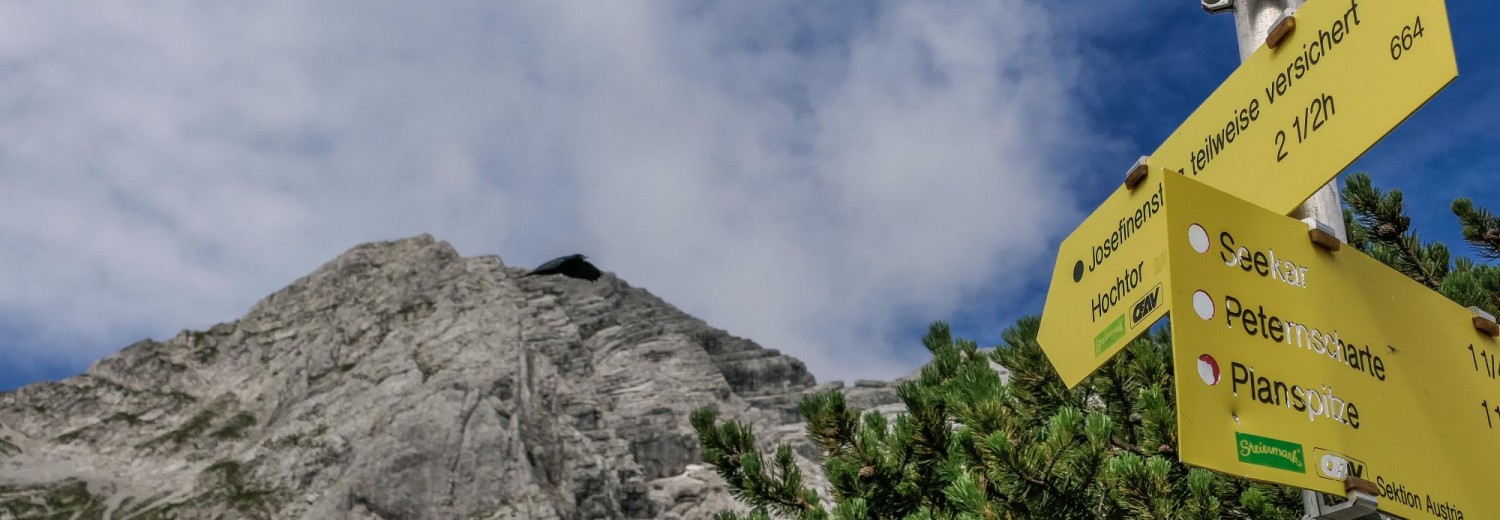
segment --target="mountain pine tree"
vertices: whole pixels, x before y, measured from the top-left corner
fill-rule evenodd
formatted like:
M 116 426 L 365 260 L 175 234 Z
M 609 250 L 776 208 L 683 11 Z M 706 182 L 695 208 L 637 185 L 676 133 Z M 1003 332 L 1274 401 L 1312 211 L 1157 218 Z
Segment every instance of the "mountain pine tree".
M 889 422 L 881 413 L 850 408 L 838 389 L 810 395 L 799 405 L 811 441 L 820 450 L 822 466 L 831 483 L 832 504 L 822 504 L 817 493 L 803 484 L 790 446 L 782 444 L 769 462 L 758 453 L 753 429 L 738 421 L 720 422 L 714 409 L 701 408 L 692 415 L 704 462 L 713 465 L 737 497 L 752 509 L 748 519 L 1033 519 L 1299 519 L 1302 513 L 1301 491 L 1189 467 L 1178 461 L 1169 327 L 1159 326 L 1133 343 L 1073 390 L 1065 388 L 1035 339 L 1040 318 L 1024 317 L 1003 333 L 1003 345 L 983 351 L 971 340 L 954 340 L 946 323 L 933 323 L 922 343 L 933 354 L 916 379 L 902 382 L 897 390 L 908 411 Z M 1399 189 L 1381 193 L 1363 172 L 1349 175 L 1343 193 L 1349 244 L 1459 303 L 1500 315 L 1500 269 L 1465 258 L 1452 259 L 1445 244 L 1423 242 L 1410 229 Z M 1500 259 L 1500 219 L 1463 198 L 1450 206 L 1462 224 L 1464 237 L 1484 259 Z M 1010 369 L 1009 382 L 1003 383 L 992 363 Z M 723 511 L 718 520 L 738 520 L 740 515 Z
M 1344 213 L 1350 244 L 1463 306 L 1476 306 L 1492 314 L 1500 315 L 1500 268 L 1464 257 L 1451 259 L 1447 246 L 1439 242 L 1424 243 L 1410 228 L 1410 219 L 1405 213 L 1401 190 L 1384 192 L 1373 186 L 1368 175 L 1358 171 L 1347 178 L 1342 195 L 1345 207 Z M 1500 219 L 1484 209 L 1476 207 L 1469 198 L 1459 198 L 1449 207 L 1461 223 L 1463 236 L 1481 258 L 1492 260 L 1500 257 Z
M 1164 326 L 1136 341 L 1075 389 L 1067 390 L 1035 340 L 1039 319 L 1028 316 L 1004 333 L 1004 346 L 981 351 L 973 341 L 953 339 L 946 323 L 934 323 L 922 343 L 934 356 L 916 379 L 902 382 L 896 390 L 908 409 L 891 422 L 878 412 L 862 412 L 848 407 L 838 389 L 810 395 L 800 405 L 810 439 L 820 450 L 835 504 L 828 508 L 802 483 L 789 446 L 782 445 L 769 463 L 756 452 L 754 434 L 747 425 L 733 420 L 720 424 L 712 409 L 699 409 L 691 419 L 700 436 L 703 460 L 716 467 L 738 498 L 755 510 L 749 518 L 849 519 L 862 518 L 919 519 L 1084 519 L 1107 518 L 1212 519 L 1224 518 L 1295 519 L 1302 514 L 1299 491 L 1252 482 L 1182 465 L 1176 458 L 1176 431 L 1169 334 Z M 1009 382 L 1003 384 L 992 362 L 1010 368 Z M 724 512 L 720 520 L 740 518 Z

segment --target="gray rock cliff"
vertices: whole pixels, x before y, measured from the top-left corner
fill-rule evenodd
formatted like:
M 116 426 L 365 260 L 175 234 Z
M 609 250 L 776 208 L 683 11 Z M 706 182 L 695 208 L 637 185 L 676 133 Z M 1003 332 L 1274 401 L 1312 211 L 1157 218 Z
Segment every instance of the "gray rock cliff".
M 0 518 L 622 519 L 627 518 L 708 518 L 720 509 L 737 507 L 714 472 L 698 464 L 697 439 L 687 420 L 690 411 L 706 404 L 756 425 L 764 443 L 795 442 L 802 456 L 812 455 L 794 407 L 804 393 L 841 384 L 818 386 L 800 361 L 712 327 L 608 273 L 595 283 L 557 277 L 526 278 L 494 256 L 462 257 L 445 243 L 424 235 L 403 240 L 359 245 L 258 303 L 242 319 L 160 341 L 144 340 L 92 365 L 83 375 L 0 393 Z M 895 412 L 901 408 L 889 383 L 863 382 L 847 390 L 856 405 Z M 803 459 L 811 483 L 822 482 L 815 464 Z

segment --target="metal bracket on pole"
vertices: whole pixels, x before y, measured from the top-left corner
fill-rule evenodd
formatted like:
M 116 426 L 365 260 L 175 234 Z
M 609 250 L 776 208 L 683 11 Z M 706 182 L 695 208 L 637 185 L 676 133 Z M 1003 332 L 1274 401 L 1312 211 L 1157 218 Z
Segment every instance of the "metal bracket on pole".
M 1274 22 L 1266 37 L 1265 43 L 1269 48 L 1276 49 L 1282 41 L 1294 31 L 1296 25 L 1294 15 L 1296 8 L 1289 8 Z
M 1200 0 L 1202 8 L 1209 14 L 1217 14 L 1234 11 L 1233 0 Z
M 1147 163 L 1150 156 L 1141 156 L 1132 166 L 1128 172 L 1123 184 L 1128 190 L 1133 190 L 1147 177 Z
M 1347 501 L 1338 502 L 1336 497 L 1313 491 L 1304 491 L 1304 503 L 1306 514 L 1304 518 L 1312 520 L 1341 520 L 1388 519 L 1389 517 L 1377 511 L 1379 490 L 1375 483 L 1356 477 L 1351 476 L 1345 478 L 1345 485 Z
M 1492 337 L 1500 336 L 1500 324 L 1497 324 L 1495 316 L 1475 306 L 1469 306 L 1468 308 L 1473 314 L 1472 322 L 1476 329 Z
M 1301 220 L 1309 226 L 1309 237 L 1312 242 L 1330 252 L 1337 252 L 1340 248 L 1342 243 L 1334 233 L 1333 229 L 1325 223 L 1319 221 L 1312 217 L 1308 217 Z

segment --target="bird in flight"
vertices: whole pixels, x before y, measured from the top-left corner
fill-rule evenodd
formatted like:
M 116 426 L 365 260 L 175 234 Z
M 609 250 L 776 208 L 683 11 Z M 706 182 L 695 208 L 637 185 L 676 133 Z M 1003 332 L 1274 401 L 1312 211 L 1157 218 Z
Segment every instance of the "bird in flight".
M 597 280 L 601 275 L 601 271 L 586 260 L 586 256 L 579 254 L 573 254 L 550 260 L 523 276 L 560 274 L 569 277 L 593 281 Z

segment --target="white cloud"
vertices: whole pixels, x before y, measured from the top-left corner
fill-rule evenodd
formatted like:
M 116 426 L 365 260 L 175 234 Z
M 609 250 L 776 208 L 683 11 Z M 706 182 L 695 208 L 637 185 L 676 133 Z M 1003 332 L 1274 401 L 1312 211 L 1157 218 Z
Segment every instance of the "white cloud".
M 1055 46 L 1048 12 L 1025 1 L 812 5 L 790 1 L 676 6 L 665 2 L 384 4 L 356 3 L 144 4 L 0 3 L 0 266 L 0 310 L 33 323 L 42 343 L 81 346 L 37 354 L 96 359 L 145 334 L 158 337 L 235 318 L 257 300 L 359 242 L 431 233 L 468 255 L 492 253 L 524 266 L 575 250 L 716 326 L 803 358 L 821 379 L 897 376 L 913 368 L 917 338 L 891 335 L 915 314 L 941 317 L 976 299 L 993 299 L 1050 269 L 1052 246 L 1080 211 L 1069 203 L 1065 142 L 1087 136 L 1069 94 L 1075 63 Z

